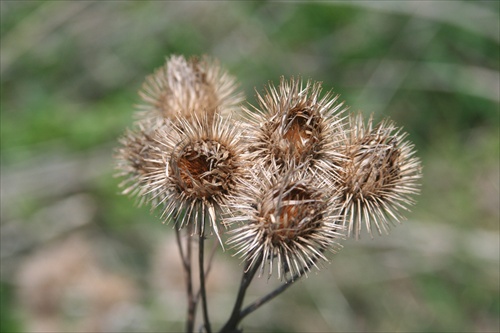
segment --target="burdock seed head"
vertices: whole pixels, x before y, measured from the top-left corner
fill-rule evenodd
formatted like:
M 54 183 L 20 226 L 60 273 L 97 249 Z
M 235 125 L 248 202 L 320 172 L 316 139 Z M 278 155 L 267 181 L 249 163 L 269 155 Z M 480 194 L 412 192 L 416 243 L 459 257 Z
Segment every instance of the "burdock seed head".
M 338 203 L 331 197 L 327 195 L 323 184 L 318 183 L 314 176 L 299 169 L 292 169 L 279 173 L 262 168 L 258 172 L 255 168 L 253 175 L 241 181 L 242 191 L 238 191 L 236 196 L 232 197 L 228 205 L 233 215 L 226 217 L 225 222 L 235 227 L 228 233 L 233 234 L 228 241 L 247 262 L 251 265 L 261 264 L 260 270 L 262 275 L 267 265 L 269 276 L 276 270 L 279 279 L 285 277 L 289 272 L 291 276 L 303 274 L 310 270 L 312 266 L 318 267 L 318 260 L 327 260 L 324 251 L 335 251 L 339 246 L 336 241 L 342 237 L 341 231 L 342 226 L 337 224 L 339 217 L 337 213 Z
M 421 169 L 420 160 L 414 156 L 415 152 L 414 147 L 410 142 L 405 140 L 407 135 L 391 121 L 385 120 L 374 127 L 372 118 L 365 124 L 362 114 L 349 116 L 350 131 L 346 139 L 345 152 L 347 159 L 342 168 L 339 186 L 343 203 L 344 225 L 348 226 L 348 235 L 359 238 L 363 223 L 371 236 L 373 224 L 376 228 L 379 234 L 387 233 L 391 221 L 399 222 L 405 219 L 401 212 L 415 203 L 412 196 L 419 193 L 419 185 L 418 181 L 421 176 Z
M 230 113 L 244 99 L 243 95 L 237 92 L 237 84 L 235 79 L 222 69 L 218 62 L 206 56 L 201 58 L 193 57 L 189 59 L 175 55 L 166 59 L 164 66 L 160 67 L 151 75 L 147 77 L 139 93 L 144 103 L 139 105 L 140 117 L 145 118 L 154 118 L 158 117 L 173 120 L 180 116 L 188 119 L 194 116 L 201 118 L 203 114 L 209 114 L 207 119 L 212 120 L 215 112 Z
M 162 163 L 155 157 L 160 149 L 160 146 L 154 138 L 154 130 L 150 123 L 138 122 L 136 126 L 132 129 L 127 129 L 119 139 L 120 146 L 115 151 L 116 168 L 118 171 L 116 176 L 123 178 L 119 186 L 122 190 L 122 194 L 135 196 L 140 206 L 149 199 L 147 198 L 157 198 L 157 194 L 148 190 L 152 180 L 151 174 L 157 171 L 161 167 Z M 149 191 L 149 195 L 145 194 Z
M 172 219 L 176 222 L 176 226 L 180 228 L 190 223 L 199 224 L 203 227 L 207 221 L 212 225 L 215 232 L 220 241 L 216 218 L 221 206 L 236 189 L 236 182 L 245 172 L 246 167 L 241 157 L 242 146 L 238 135 L 239 127 L 228 118 L 223 118 L 216 112 L 210 119 L 208 115 L 199 118 L 195 115 L 190 119 L 179 117 L 173 125 L 160 128 L 157 132 L 155 138 L 161 149 L 155 151 L 153 159 L 159 163 L 159 169 L 151 173 L 151 182 L 148 191 L 158 194 L 160 199 L 157 205 L 162 211 L 162 216 L 165 221 Z
M 337 148 L 339 144 L 336 133 L 342 130 L 340 126 L 342 114 L 345 109 L 343 103 L 337 103 L 338 97 L 328 93 L 321 97 L 321 83 L 308 80 L 305 84 L 301 78 L 286 80 L 282 77 L 280 83 L 277 88 L 270 83 L 263 95 L 257 93 L 258 102 L 259 106 L 244 110 L 249 119 L 249 132 L 248 136 L 250 157 L 256 160 L 262 160 L 265 165 L 275 164 L 281 167 L 288 164 L 303 165 L 313 171 L 336 172 L 342 158 Z

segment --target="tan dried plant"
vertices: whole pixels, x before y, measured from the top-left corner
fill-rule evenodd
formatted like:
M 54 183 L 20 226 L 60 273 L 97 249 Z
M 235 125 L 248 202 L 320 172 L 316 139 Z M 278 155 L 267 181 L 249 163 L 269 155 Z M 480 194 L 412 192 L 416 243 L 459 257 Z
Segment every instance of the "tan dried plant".
M 291 164 L 307 168 L 312 172 L 332 173 L 336 175 L 342 159 L 337 132 L 341 131 L 342 117 L 345 110 L 344 103 L 338 101 L 339 95 L 335 96 L 330 92 L 321 97 L 322 88 L 321 83 L 310 80 L 304 83 L 303 79 L 292 77 L 289 81 L 282 77 L 278 88 L 270 83 L 263 94 L 257 93 L 259 107 L 244 108 L 247 117 L 249 130 L 248 135 L 250 158 L 254 160 L 260 160 L 266 166 L 275 164 L 280 168 L 287 164 Z
M 243 176 L 247 167 L 242 157 L 243 146 L 240 142 L 239 126 L 229 118 L 224 118 L 217 113 L 211 116 L 207 115 L 199 118 L 195 115 L 191 119 L 179 118 L 170 126 L 166 125 L 157 129 L 154 139 L 161 148 L 153 152 L 151 159 L 157 168 L 149 171 L 147 192 L 158 195 L 157 206 L 162 212 L 161 216 L 164 221 L 174 220 L 178 229 L 191 222 L 200 223 L 201 229 L 207 221 L 212 225 L 215 233 L 220 241 L 220 236 L 216 222 L 220 207 L 235 190 L 237 180 Z
M 267 268 L 270 276 L 275 270 L 279 278 L 284 278 L 289 272 L 291 277 L 295 275 L 300 276 L 310 270 L 313 266 L 319 268 L 317 260 L 327 261 L 324 251 L 334 252 L 341 247 L 337 243 L 342 237 L 342 226 L 338 224 L 340 217 L 337 210 L 341 207 L 334 197 L 329 196 L 324 183 L 319 182 L 314 176 L 299 169 L 289 169 L 278 174 L 272 169 L 262 168 L 253 172 L 251 177 L 240 181 L 241 191 L 237 191 L 238 196 L 232 196 L 228 206 L 233 215 L 226 218 L 225 222 L 233 227 L 228 242 L 249 265 L 260 265 L 261 274 Z
M 115 150 L 116 169 L 118 170 L 116 176 L 123 179 L 118 186 L 122 189 L 121 193 L 125 195 L 129 195 L 136 198 L 139 206 L 151 200 L 157 199 L 157 194 L 149 191 L 152 179 L 151 174 L 160 168 L 162 164 L 154 157 L 158 152 L 160 148 L 159 144 L 154 138 L 155 135 L 154 126 L 150 126 L 144 122 L 138 122 L 134 129 L 127 129 L 123 135 L 119 138 L 120 147 Z
M 123 194 L 130 194 L 138 198 L 139 204 L 147 202 L 154 208 L 170 203 L 169 190 L 164 188 L 160 181 L 168 170 L 164 167 L 170 162 L 170 158 L 179 143 L 193 138 L 193 131 L 199 131 L 198 135 L 209 133 L 216 136 L 224 132 L 221 128 L 221 114 L 230 115 L 243 99 L 243 94 L 237 91 L 238 85 L 235 79 L 219 65 L 218 61 L 207 56 L 186 58 L 182 56 L 173 55 L 166 60 L 164 65 L 147 77 L 139 93 L 143 103 L 139 105 L 135 115 L 137 119 L 132 129 L 127 129 L 125 133 L 119 140 L 120 146 L 115 152 L 117 176 L 124 178 L 120 185 Z M 206 191 L 195 181 L 190 183 L 196 190 L 185 187 L 186 192 L 194 192 L 186 197 L 193 197 L 195 191 Z M 170 205 L 163 209 L 164 216 L 169 216 L 168 211 Z M 208 209 L 207 214 L 213 217 L 214 209 Z M 183 226 L 185 221 L 183 218 L 178 226 Z M 192 212 L 199 211 L 192 206 Z M 211 124 L 216 118 L 217 124 Z
M 391 224 L 406 219 L 401 211 L 406 211 L 416 202 L 412 197 L 419 192 L 419 185 L 418 181 L 421 176 L 421 168 L 420 161 L 415 155 L 414 145 L 406 140 L 407 135 L 401 128 L 397 128 L 393 122 L 385 119 L 375 127 L 371 116 L 365 124 L 362 114 L 355 115 L 351 114 L 343 153 L 347 158 L 346 162 L 342 165 L 340 182 L 337 186 L 341 192 L 343 204 L 344 225 L 347 225 L 347 231 L 349 236 L 359 237 L 364 225 L 368 233 L 373 235 L 373 225 L 379 234 L 387 233 Z
M 282 76 L 278 87 L 269 82 L 263 94 L 257 93 L 258 106 L 241 107 L 243 95 L 237 92 L 237 82 L 215 61 L 206 56 L 187 59 L 181 56 L 171 56 L 155 73 L 147 77 L 139 94 L 143 101 L 136 114 L 139 121 L 119 139 L 120 145 L 115 154 L 119 176 L 124 178 L 120 184 L 123 193 L 137 197 L 140 203 L 147 202 L 158 211 L 164 223 L 173 222 L 186 280 L 188 305 L 186 331 L 194 331 L 198 296 L 202 303 L 203 331 L 211 332 L 205 282 L 208 272 L 204 254 L 205 228 L 210 226 L 222 246 L 222 226 L 229 228 L 227 242 L 246 263 L 233 311 L 220 332 L 236 332 L 240 321 L 247 315 L 281 293 L 297 279 L 328 261 L 327 253 L 340 250 L 339 242 L 347 235 L 359 238 L 363 228 L 372 236 L 374 228 L 379 234 L 387 233 L 391 225 L 405 219 L 404 214 L 415 202 L 414 195 L 418 194 L 421 165 L 413 145 L 407 139 L 408 135 L 391 121 L 384 120 L 375 126 L 371 116 L 366 122 L 361 114 L 345 116 L 347 108 L 331 91 L 323 95 L 321 82 L 291 77 L 288 81 Z M 246 291 L 257 271 L 268 276 L 275 274 L 286 283 L 242 309 Z M 191 260 L 194 234 L 198 235 L 199 293 L 193 290 Z M 245 121 L 234 121 L 240 106 Z M 186 230 L 186 238 L 182 238 L 180 229 Z
M 237 91 L 238 85 L 236 80 L 224 69 L 220 65 L 218 61 L 207 56 L 186 58 L 182 56 L 174 55 L 167 59 L 164 65 L 156 70 L 153 74 L 147 77 L 139 93 L 143 103 L 138 106 L 140 118 L 161 118 L 173 120 L 178 116 L 188 119 L 195 115 L 200 118 L 206 114 L 209 121 L 217 111 L 221 113 L 232 113 L 244 99 L 243 93 Z

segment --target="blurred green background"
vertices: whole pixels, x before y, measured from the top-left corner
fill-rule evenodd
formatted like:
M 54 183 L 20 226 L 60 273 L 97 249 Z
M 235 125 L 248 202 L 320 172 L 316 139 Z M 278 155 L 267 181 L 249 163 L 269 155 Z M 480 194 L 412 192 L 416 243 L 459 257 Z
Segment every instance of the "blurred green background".
M 313 273 L 243 321 L 244 331 L 303 332 L 376 331 L 422 332 L 451 331 L 499 332 L 500 328 L 499 271 L 499 103 L 500 99 L 499 54 L 499 1 L 210 2 L 206 1 L 1 1 L 1 287 L 1 332 L 154 332 L 183 330 L 185 311 L 184 283 L 171 226 L 162 225 L 145 207 L 137 208 L 129 198 L 118 195 L 118 179 L 114 178 L 112 153 L 123 130 L 133 122 L 134 105 L 140 102 L 137 93 L 145 77 L 162 64 L 170 54 L 214 56 L 238 79 L 249 101 L 254 103 L 254 86 L 260 91 L 268 81 L 278 82 L 280 76 L 300 75 L 323 82 L 325 90 L 334 89 L 352 110 L 393 119 L 409 133 L 424 166 L 422 193 L 408 220 L 387 236 L 345 242 L 345 246 L 320 273 Z M 209 278 L 209 304 L 214 328 L 221 327 L 232 306 L 242 267 L 229 253 L 217 252 L 215 267 Z M 261 278 L 249 289 L 248 302 L 278 285 L 278 281 Z

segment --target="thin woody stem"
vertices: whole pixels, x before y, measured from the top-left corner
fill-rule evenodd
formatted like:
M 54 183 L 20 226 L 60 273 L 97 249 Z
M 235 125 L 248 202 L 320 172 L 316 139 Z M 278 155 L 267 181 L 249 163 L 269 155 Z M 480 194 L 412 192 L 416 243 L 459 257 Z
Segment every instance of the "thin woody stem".
M 296 274 L 292 279 L 288 280 L 282 285 L 272 291 L 266 295 L 255 301 L 242 310 L 239 315 L 240 321 L 249 314 L 258 309 L 258 308 L 279 295 L 287 289 L 304 274 Z
M 194 328 L 195 316 L 197 299 L 198 298 L 194 297 L 192 280 L 192 268 L 191 264 L 192 250 L 192 239 L 190 236 L 190 226 L 186 230 L 187 237 L 186 238 L 186 254 L 184 252 L 181 240 L 180 231 L 176 227 L 176 238 L 185 274 L 186 274 L 187 300 L 188 304 L 186 326 L 186 333 L 194 332 Z
M 207 298 L 206 294 L 205 281 L 204 254 L 205 229 L 205 225 L 207 216 L 207 212 L 203 211 L 202 217 L 202 221 L 200 221 L 199 244 L 199 263 L 200 285 L 200 291 L 204 324 L 205 329 L 207 333 L 211 333 L 211 328 L 208 313 Z
M 260 298 L 241 310 L 244 294 L 248 285 L 255 274 L 262 260 L 261 256 L 257 261 L 252 270 L 244 273 L 240 287 L 240 291 L 232 314 L 229 320 L 220 332 L 221 333 L 231 333 L 240 332 L 237 328 L 238 323 L 245 317 L 282 293 L 292 285 L 296 281 L 302 277 L 314 264 L 318 258 L 318 257 L 313 258 L 312 261 L 289 279 L 287 279 L 285 283 L 264 296 Z M 252 277 L 248 281 L 247 273 Z
M 205 277 L 207 277 L 211 270 L 216 251 L 218 247 L 218 243 L 214 243 L 214 245 L 210 254 L 210 256 L 206 269 L 205 273 Z
M 214 259 L 218 244 L 216 243 L 214 243 L 214 245 L 210 254 L 210 258 L 209 258 L 207 266 L 205 270 L 205 280 L 206 280 L 210 272 L 213 265 L 213 259 Z M 196 303 L 199 299 L 201 293 L 199 289 L 196 295 Z
M 233 308 L 232 313 L 230 317 L 226 323 L 220 331 L 220 333 L 229 333 L 238 332 L 237 327 L 242 318 L 241 315 L 241 310 L 246 292 L 258 269 L 262 260 L 262 254 L 253 263 L 249 262 L 246 263 L 245 267 L 240 284 L 240 286 L 234 307 Z
M 310 262 L 289 279 L 287 279 L 285 283 L 259 299 L 253 302 L 240 312 L 239 316 L 241 320 L 249 314 L 253 312 L 259 308 L 263 305 L 276 297 L 282 293 L 292 285 L 296 281 L 302 277 L 316 263 L 318 256 L 314 256 Z M 324 252 L 324 248 L 319 251 Z

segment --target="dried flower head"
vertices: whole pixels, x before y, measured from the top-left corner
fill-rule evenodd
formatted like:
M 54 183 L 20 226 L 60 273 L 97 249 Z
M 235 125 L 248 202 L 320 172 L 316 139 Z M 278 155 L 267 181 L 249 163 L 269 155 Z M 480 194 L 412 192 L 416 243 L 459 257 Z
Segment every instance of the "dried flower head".
M 322 184 L 318 183 L 313 176 L 300 169 L 292 169 L 277 173 L 272 170 L 262 169 L 258 172 L 254 169 L 253 175 L 240 181 L 244 191 L 239 191 L 237 196 L 232 197 L 229 207 L 232 209 L 232 215 L 226 217 L 225 222 L 230 225 L 238 225 L 228 233 L 233 234 L 228 241 L 246 261 L 255 266 L 262 258 L 261 267 L 261 275 L 267 265 L 270 276 L 275 268 L 279 278 L 283 278 L 287 273 L 300 275 L 309 271 L 312 266 L 318 267 L 317 259 L 327 260 L 324 254 L 325 250 L 335 251 L 339 246 L 336 241 L 343 236 L 339 232 L 343 227 L 337 224 L 339 218 L 336 214 L 336 210 L 339 206 L 332 197 L 327 196 Z
M 158 129 L 155 139 L 162 148 L 155 151 L 153 159 L 159 167 L 150 173 L 149 180 L 148 192 L 156 193 L 160 199 L 157 205 L 162 209 L 162 217 L 166 220 L 173 218 L 179 228 L 191 222 L 199 224 L 202 229 L 207 221 L 211 224 L 220 241 L 220 238 L 216 222 L 216 216 L 219 212 L 221 206 L 236 189 L 236 181 L 245 173 L 245 166 L 241 156 L 242 148 L 238 134 L 238 127 L 228 118 L 222 118 L 217 112 L 210 120 L 208 115 L 200 118 L 195 115 L 189 120 L 185 118 L 178 118 L 175 124 Z
M 178 116 L 190 119 L 194 115 L 200 118 L 205 113 L 209 115 L 207 119 L 211 120 L 216 111 L 223 112 L 231 112 L 243 99 L 243 95 L 237 92 L 236 80 L 220 67 L 219 63 L 206 56 L 201 58 L 193 57 L 187 60 L 182 56 L 172 56 L 166 60 L 165 65 L 159 68 L 151 75 L 147 77 L 139 93 L 145 104 L 139 106 L 141 117 L 159 117 L 173 120 Z
M 282 76 L 278 89 L 270 83 L 264 95 L 257 94 L 259 107 L 253 107 L 254 110 L 244 109 L 249 119 L 249 129 L 248 140 L 250 144 L 250 156 L 256 160 L 263 160 L 265 165 L 276 164 L 280 166 L 292 163 L 296 165 L 304 165 L 313 171 L 336 172 L 342 158 L 337 148 L 339 144 L 337 132 L 342 131 L 341 124 L 343 110 L 343 103 L 337 103 L 338 97 L 328 93 L 320 99 L 321 83 L 308 80 L 304 88 L 304 81 L 292 77 L 288 82 Z
M 345 154 L 348 158 L 342 169 L 339 187 L 342 193 L 344 224 L 348 224 L 348 235 L 358 238 L 364 221 L 367 230 L 372 236 L 372 224 L 374 224 L 379 234 L 387 233 L 391 221 L 399 222 L 404 219 L 401 210 L 408 210 L 408 206 L 415 204 L 412 196 L 419 192 L 418 180 L 421 176 L 421 168 L 419 159 L 414 156 L 415 152 L 414 147 L 409 141 L 405 141 L 407 135 L 391 121 L 385 120 L 373 128 L 373 120 L 371 116 L 366 125 L 361 114 L 349 116 L 349 121 L 351 130 L 347 136 Z
M 161 168 L 161 164 L 154 157 L 160 148 L 160 146 L 154 138 L 154 130 L 158 125 L 153 125 L 143 121 L 137 123 L 135 129 L 127 129 L 122 137 L 119 138 L 120 147 L 116 149 L 115 154 L 117 172 L 116 176 L 124 179 L 119 185 L 122 190 L 122 194 L 129 195 L 136 197 L 140 206 L 147 200 L 146 189 L 151 183 L 151 173 Z M 149 198 L 156 198 L 155 193 L 150 193 Z M 165 122 L 163 126 L 168 126 Z

